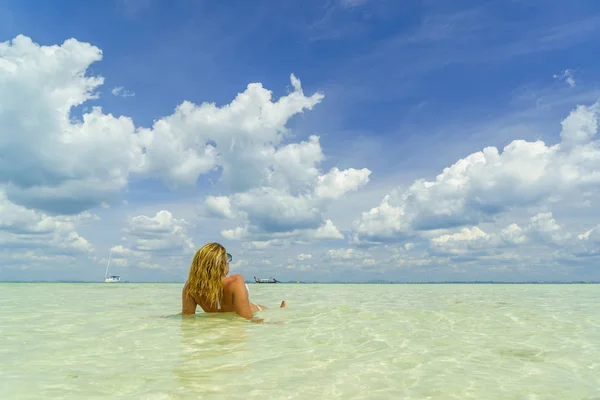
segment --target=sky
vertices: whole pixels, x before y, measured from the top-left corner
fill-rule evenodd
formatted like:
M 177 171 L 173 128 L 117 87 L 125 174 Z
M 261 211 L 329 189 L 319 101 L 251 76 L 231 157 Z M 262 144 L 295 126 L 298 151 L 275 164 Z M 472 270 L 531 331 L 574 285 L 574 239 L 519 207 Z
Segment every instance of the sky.
M 110 253 L 110 272 L 127 281 L 185 282 L 194 252 L 207 242 L 220 242 L 233 257 L 231 273 L 289 281 L 560 281 L 600 280 L 600 142 L 598 132 L 600 105 L 600 4 L 596 1 L 547 2 L 543 1 L 321 0 L 244 2 L 128 0 L 40 2 L 27 0 L 0 0 L 0 280 L 49 280 L 102 281 Z

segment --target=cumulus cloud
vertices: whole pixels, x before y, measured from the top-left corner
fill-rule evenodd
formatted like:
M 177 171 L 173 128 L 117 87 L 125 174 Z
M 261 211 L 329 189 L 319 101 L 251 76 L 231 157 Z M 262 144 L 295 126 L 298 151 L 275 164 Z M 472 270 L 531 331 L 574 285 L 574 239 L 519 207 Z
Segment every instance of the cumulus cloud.
M 468 255 L 473 256 L 479 254 L 480 251 L 488 248 L 492 237 L 477 226 L 473 227 L 464 227 L 457 232 L 452 234 L 445 234 L 430 240 L 430 254 L 437 255 L 452 255 L 456 256 L 461 255 Z
M 499 230 L 497 224 L 490 225 L 490 229 L 496 229 L 494 233 L 489 233 L 477 226 L 463 227 L 453 232 L 434 237 L 429 240 L 428 255 L 453 258 L 464 261 L 468 259 L 475 260 L 506 259 L 511 257 L 512 261 L 538 252 L 539 258 L 551 259 L 554 251 L 549 248 L 560 248 L 564 251 L 573 253 L 578 243 L 573 242 L 573 236 L 568 232 L 556 221 L 551 212 L 542 212 L 530 217 L 528 222 L 523 228 L 514 222 Z M 539 250 L 544 248 L 548 250 Z
M 73 257 L 83 255 L 88 256 L 93 254 L 93 246 L 81 235 L 77 231 L 78 227 L 96 221 L 98 217 L 88 213 L 72 216 L 51 216 L 10 202 L 2 192 L 0 192 L 0 241 L 5 251 L 1 257 L 3 266 L 10 266 L 16 263 L 39 262 L 48 261 L 73 263 Z
M 314 240 L 336 240 L 343 239 L 344 236 L 330 219 L 326 220 L 320 226 L 314 227 L 314 224 L 308 224 L 308 221 L 296 217 L 298 224 L 290 224 L 283 229 L 276 231 L 261 231 L 259 227 L 247 225 L 230 229 L 225 229 L 220 232 L 223 237 L 230 240 L 243 240 L 244 242 L 252 244 L 251 248 L 258 244 L 263 243 L 270 246 L 274 244 L 283 245 L 291 242 L 307 244 Z M 286 223 L 285 219 L 284 221 L 277 221 L 278 224 Z
M 204 215 L 233 218 L 235 215 L 241 217 L 243 226 L 223 231 L 223 236 L 229 239 L 245 239 L 263 234 L 293 233 L 304 234 L 306 230 L 314 230 L 313 238 L 322 239 L 342 239 L 343 236 L 330 220 L 325 220 L 322 214 L 332 202 L 349 192 L 357 190 L 368 183 L 371 171 L 367 169 L 356 170 L 351 168 L 343 171 L 333 167 L 328 173 L 320 175 L 316 165 L 320 158 L 289 154 L 286 158 L 288 163 L 273 164 L 270 180 L 264 182 L 262 186 L 225 197 L 206 196 L 204 207 Z M 318 138 L 312 136 L 309 141 L 313 145 L 320 149 Z M 299 146 L 289 153 L 297 151 L 302 152 L 303 146 Z M 285 172 L 281 174 L 280 165 L 285 165 Z M 304 160 L 308 162 L 301 168 L 302 163 L 297 160 Z M 292 174 L 290 170 L 298 170 Z M 300 170 L 305 171 L 301 175 Z
M 357 190 L 368 182 L 371 171 L 365 168 L 360 170 L 357 170 L 352 168 L 342 171 L 337 168 L 334 168 L 326 174 L 318 177 L 317 184 L 315 191 L 316 196 L 323 199 L 336 199 L 342 196 L 348 192 Z
M 432 243 L 439 245 L 447 243 L 458 242 L 468 242 L 480 240 L 482 239 L 485 240 L 489 239 L 489 235 L 488 235 L 482 230 L 478 227 L 471 228 L 462 228 L 459 232 L 452 234 L 446 234 L 433 239 L 432 238 Z
M 579 106 L 566 118 L 562 122 L 562 129 L 560 135 L 562 139 L 561 147 L 569 149 L 590 143 L 588 148 L 575 149 L 583 154 L 577 154 L 572 156 L 580 156 L 585 159 L 596 154 L 586 154 L 585 150 L 597 150 L 597 142 L 588 143 L 591 141 L 598 131 L 598 115 L 600 108 L 600 102 L 589 107 L 583 106 Z M 578 165 L 568 166 L 572 168 Z
M 249 192 L 234 195 L 234 203 L 238 209 L 245 213 L 249 224 L 258 231 L 265 232 L 288 232 L 295 229 L 304 229 L 317 228 L 322 220 L 320 210 L 307 199 L 303 196 L 293 196 L 283 191 L 267 187 L 263 187 Z
M 156 258 L 169 258 L 177 260 L 190 256 L 197 248 L 188 234 L 188 223 L 182 219 L 176 219 L 168 210 L 161 210 L 154 216 L 139 215 L 129 220 L 123 230 L 124 236 L 122 245 L 116 245 L 112 247 L 113 256 L 116 262 L 125 265 L 136 265 L 142 267 L 154 268 L 161 267 L 165 268 L 170 266 L 170 261 L 166 261 L 168 265 L 150 262 Z
M 384 197 L 380 205 L 364 213 L 354 224 L 354 241 L 379 243 L 405 239 L 416 233 L 424 231 L 474 225 L 491 220 L 495 216 L 502 215 L 510 211 L 543 204 L 558 199 L 563 195 L 586 191 L 593 192 L 598 190 L 600 181 L 600 142 L 595 140 L 599 107 L 597 103 L 590 106 L 579 106 L 562 122 L 561 143 L 547 146 L 543 141 L 529 142 L 517 139 L 505 147 L 502 152 L 494 147 L 489 147 L 458 161 L 438 175 L 434 181 L 418 180 L 405 190 L 398 189 Z
M 149 127 L 136 126 L 130 117 L 107 114 L 100 107 L 92 107 L 105 79 L 89 74 L 90 66 L 103 58 L 100 48 L 71 39 L 57 46 L 39 46 L 25 36 L 0 44 L 0 239 L 7 247 L 23 250 L 2 255 L 16 263 L 43 262 L 94 253 L 91 244 L 78 233 L 82 225 L 98 218 L 84 210 L 112 205 L 131 180 L 160 179 L 167 187 L 195 186 L 201 174 L 219 174 L 216 184 L 218 192 L 200 199 L 203 217 L 218 218 L 223 238 L 242 241 L 241 250 L 260 255 L 278 247 L 342 239 L 346 237 L 326 214 L 341 198 L 365 187 L 372 176 L 367 168 L 322 168 L 326 158 L 318 135 L 295 140 L 287 126 L 290 119 L 317 106 L 323 100 L 323 93 L 304 94 L 300 80 L 291 74 L 292 91 L 278 99 L 259 83 L 251 83 L 227 104 L 181 102 L 172 114 L 158 119 Z M 325 256 L 327 263 L 353 265 L 366 269 L 377 265 L 426 266 L 476 258 L 506 260 L 527 249 L 541 257 L 594 257 L 600 255 L 600 226 L 569 232 L 555 217 L 550 207 L 581 194 L 586 198 L 578 203 L 589 209 L 598 193 L 600 178 L 600 142 L 597 138 L 599 104 L 576 107 L 563 121 L 558 144 L 517 140 L 500 149 L 491 146 L 455 162 L 432 180 L 420 179 L 408 187 L 396 188 L 356 220 L 349 236 L 352 244 L 385 244 L 396 251 L 390 256 L 364 251 L 364 247 L 329 250 Z M 187 222 L 164 210 L 153 216 L 140 215 L 127 221 L 122 242 L 112 247 L 115 263 L 157 269 L 179 264 L 195 250 Z M 303 253 L 289 259 L 290 268 L 311 269 L 305 262 L 313 257 Z M 572 70 L 557 77 L 574 87 Z M 126 89 L 119 87 L 110 90 L 113 95 L 128 96 Z M 256 265 L 256 261 L 236 260 L 233 266 Z M 514 211 L 526 219 L 510 218 Z
M 207 103 L 197 106 L 189 102 L 184 102 L 178 107 L 173 115 L 157 121 L 151 129 L 141 129 L 139 132 L 143 146 L 146 150 L 147 172 L 167 180 L 173 185 L 182 184 L 191 185 L 195 183 L 199 175 L 219 166 L 222 170 L 222 180 L 234 191 L 245 190 L 260 186 L 265 179 L 269 179 L 270 166 L 287 131 L 285 125 L 292 116 L 318 104 L 323 96 L 317 93 L 309 97 L 304 96 L 299 80 L 292 74 L 291 79 L 295 90 L 273 103 L 271 91 L 264 89 L 260 83 L 249 84 L 245 92 L 241 93 L 228 105 L 221 107 Z
M 97 47 L 71 39 L 58 46 L 39 46 L 26 37 L 18 36 L 13 41 L 0 43 L 0 110 L 0 177 L 0 184 L 4 184 L 8 199 L 18 204 L 47 211 L 63 213 L 75 213 L 95 207 L 126 187 L 129 172 L 137 170 L 143 165 L 142 149 L 136 144 L 135 128 L 130 118 L 105 115 L 98 107 L 84 114 L 81 121 L 72 120 L 70 113 L 73 108 L 97 97 L 96 90 L 103 82 L 103 78 L 86 76 L 88 66 L 101 59 L 102 53 Z
M 316 179 L 317 171 L 309 167 L 323 159 L 317 139 L 313 138 L 306 142 L 286 144 L 282 143 L 287 134 L 286 122 L 294 115 L 313 108 L 324 96 L 318 93 L 305 97 L 299 79 L 291 75 L 292 92 L 274 101 L 271 92 L 258 83 L 252 83 L 229 104 L 219 107 L 212 103 L 195 104 L 185 101 L 171 115 L 157 120 L 151 128 L 136 127 L 130 117 L 105 114 L 100 107 L 94 107 L 79 120 L 72 119 L 73 108 L 98 98 L 97 90 L 104 82 L 103 77 L 86 75 L 91 64 L 102 59 L 102 51 L 95 46 L 72 39 L 56 46 L 39 46 L 26 36 L 18 36 L 11 41 L 0 43 L 0 137 L 0 184 L 4 184 L 7 197 L 17 204 L 57 213 L 72 214 L 109 202 L 125 188 L 132 176 L 160 178 L 170 187 L 194 185 L 199 176 L 220 167 L 223 180 L 235 192 L 261 187 L 265 181 L 272 181 L 293 193 L 301 191 L 308 181 Z
M 108 114 L 93 105 L 105 78 L 89 74 L 91 64 L 101 61 L 103 54 L 98 47 L 72 39 L 55 46 L 41 46 L 21 35 L 0 45 L 0 187 L 12 203 L 43 212 L 64 215 L 75 215 L 89 209 L 113 205 L 132 180 L 158 179 L 171 188 L 195 185 L 201 175 L 214 172 L 220 173 L 219 183 L 232 194 L 228 196 L 209 196 L 204 199 L 202 214 L 212 218 L 239 219 L 239 226 L 223 230 L 222 237 L 233 240 L 265 241 L 273 239 L 343 239 L 343 235 L 323 214 L 333 201 L 368 184 L 370 173 L 369 169 L 321 170 L 320 165 L 325 158 L 318 136 L 312 136 L 295 143 L 286 123 L 294 116 L 312 109 L 323 100 L 323 93 L 305 94 L 299 79 L 291 73 L 292 91 L 277 99 L 259 83 L 251 83 L 228 104 L 181 102 L 172 114 L 158 119 L 149 127 L 136 126 L 130 117 Z M 153 248 L 161 244 L 135 239 L 128 248 L 144 251 L 144 244 Z M 132 94 L 121 86 L 111 89 L 112 95 L 125 96 Z M 74 117 L 74 110 L 83 105 L 81 118 Z
M 513 223 L 501 230 L 500 236 L 503 241 L 507 243 L 514 244 L 522 244 L 528 240 L 524 231 L 520 226 L 515 223 Z
M 333 223 L 329 218 L 325 223 L 316 230 L 314 234 L 314 238 L 319 239 L 343 239 L 344 237 L 343 235 Z
M 210 217 L 225 218 L 230 219 L 235 217 L 235 215 L 231 208 L 231 202 L 228 196 L 207 196 L 205 200 L 205 205 L 206 215 Z

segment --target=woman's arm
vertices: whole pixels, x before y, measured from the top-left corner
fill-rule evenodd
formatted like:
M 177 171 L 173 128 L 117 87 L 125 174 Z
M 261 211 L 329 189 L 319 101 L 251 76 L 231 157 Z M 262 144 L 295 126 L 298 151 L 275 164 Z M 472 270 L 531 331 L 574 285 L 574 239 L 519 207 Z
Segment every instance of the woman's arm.
M 246 289 L 243 277 L 240 275 L 235 275 L 235 279 L 232 283 L 233 301 L 235 312 L 242 317 L 246 319 L 253 319 L 251 304 L 249 300 L 248 293 Z
M 188 284 L 186 283 L 182 291 L 182 315 L 191 315 L 195 314 L 197 306 L 197 304 L 195 300 L 192 296 L 189 295 L 188 290 Z

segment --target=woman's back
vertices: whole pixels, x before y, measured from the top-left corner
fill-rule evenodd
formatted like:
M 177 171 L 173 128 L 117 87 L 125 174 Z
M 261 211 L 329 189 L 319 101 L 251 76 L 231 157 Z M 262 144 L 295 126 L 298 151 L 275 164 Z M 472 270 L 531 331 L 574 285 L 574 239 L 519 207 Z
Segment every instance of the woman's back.
M 222 296 L 215 301 L 211 301 L 207 293 L 195 292 L 190 289 L 189 281 L 184 285 L 182 293 L 182 315 L 194 314 L 198 305 L 202 308 L 204 312 L 235 312 L 241 316 L 248 319 L 252 319 L 252 313 L 261 310 L 250 302 L 246 285 L 242 276 L 238 274 L 236 274 L 222 278 Z
M 242 277 L 238 274 L 236 274 L 223 278 L 223 296 L 216 303 L 212 303 L 206 294 L 200 293 L 189 293 L 189 281 L 184 285 L 182 294 L 185 298 L 186 295 L 191 296 L 196 304 L 201 307 L 204 312 L 234 312 L 235 308 L 234 304 L 233 287 L 237 281 Z
M 233 257 L 226 251 L 224 247 L 217 243 L 208 243 L 198 250 L 195 254 L 190 267 L 188 278 L 182 290 L 182 315 L 188 315 L 195 314 L 198 304 L 206 313 L 217 312 L 234 312 L 246 319 L 253 319 L 252 313 L 258 311 L 262 308 L 250 302 L 248 289 L 242 276 L 238 274 L 227 276 L 229 272 L 229 263 Z M 284 301 L 280 307 L 285 307 Z

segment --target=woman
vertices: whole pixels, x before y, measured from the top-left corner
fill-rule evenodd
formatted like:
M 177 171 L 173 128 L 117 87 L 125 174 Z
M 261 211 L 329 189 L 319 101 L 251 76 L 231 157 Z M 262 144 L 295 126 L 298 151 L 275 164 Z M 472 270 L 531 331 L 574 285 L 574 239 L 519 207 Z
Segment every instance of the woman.
M 253 319 L 253 313 L 268 307 L 254 304 L 250 302 L 248 288 L 242 276 L 237 273 L 227 277 L 231 255 L 227 253 L 224 247 L 217 243 L 208 243 L 196 252 L 192 261 L 188 278 L 183 288 L 182 295 L 182 315 L 188 315 L 195 314 L 198 304 L 206 313 L 217 312 L 235 312 L 242 317 L 248 319 Z M 281 308 L 286 307 L 286 302 L 282 301 Z

